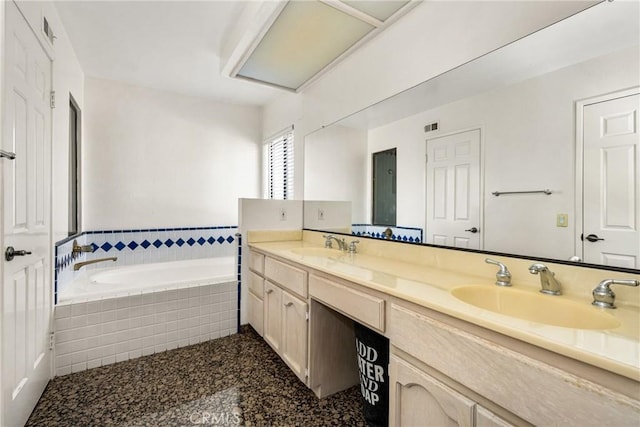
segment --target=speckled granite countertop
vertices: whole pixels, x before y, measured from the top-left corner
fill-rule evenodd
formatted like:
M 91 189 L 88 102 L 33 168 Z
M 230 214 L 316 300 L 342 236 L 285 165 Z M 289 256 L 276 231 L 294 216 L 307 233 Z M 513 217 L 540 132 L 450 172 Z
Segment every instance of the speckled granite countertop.
M 590 306 L 591 300 L 570 295 L 549 298 L 562 298 L 583 304 L 588 310 L 600 311 L 602 315 L 611 316 L 620 322 L 620 326 L 606 330 L 565 328 L 528 321 L 482 309 L 463 302 L 453 296 L 450 290 L 465 285 L 495 286 L 493 277 L 477 276 L 390 259 L 365 253 L 349 254 L 336 250 L 329 252 L 313 243 L 301 240 L 272 242 L 256 242 L 248 244 L 254 249 L 352 282 L 466 321 L 633 379 L 640 382 L 640 314 L 637 307 L 625 306 L 602 314 L 602 309 Z M 519 289 L 537 294 L 537 289 L 516 285 L 512 289 Z

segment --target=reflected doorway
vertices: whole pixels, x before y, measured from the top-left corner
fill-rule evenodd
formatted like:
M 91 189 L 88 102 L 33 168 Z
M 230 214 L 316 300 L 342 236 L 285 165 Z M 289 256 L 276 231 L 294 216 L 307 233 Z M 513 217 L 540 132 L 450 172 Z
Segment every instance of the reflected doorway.
M 372 154 L 373 162 L 373 211 L 372 225 L 379 225 L 396 226 L 397 194 L 396 187 L 397 183 L 396 166 L 397 148 L 383 151 Z

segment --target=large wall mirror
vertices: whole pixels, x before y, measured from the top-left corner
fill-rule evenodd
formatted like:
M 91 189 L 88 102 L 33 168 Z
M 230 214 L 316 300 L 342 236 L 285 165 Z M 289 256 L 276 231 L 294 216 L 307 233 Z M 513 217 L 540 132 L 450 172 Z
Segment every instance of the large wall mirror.
M 417 242 L 526 256 L 580 262 L 640 270 L 640 193 L 638 120 L 640 75 L 640 3 L 615 1 L 602 3 L 305 136 L 305 200 L 350 201 L 352 225 L 373 224 L 372 164 L 373 154 L 395 149 L 396 227 L 421 231 Z M 305 228 L 322 229 L 322 223 L 316 221 Z

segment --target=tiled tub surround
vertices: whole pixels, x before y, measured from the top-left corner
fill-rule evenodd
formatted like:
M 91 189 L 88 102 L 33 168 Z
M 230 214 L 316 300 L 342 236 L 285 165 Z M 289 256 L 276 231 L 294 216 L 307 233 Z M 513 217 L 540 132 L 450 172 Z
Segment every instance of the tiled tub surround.
M 364 236 L 382 239 L 386 239 L 384 233 L 387 228 L 391 229 L 393 233 L 390 240 L 406 242 L 413 242 L 418 243 L 423 242 L 423 229 L 421 228 L 394 226 L 385 226 L 366 224 L 352 224 L 352 235 L 359 236 Z
M 236 333 L 238 313 L 238 297 L 237 282 L 233 280 L 225 283 L 185 286 L 153 292 L 136 294 L 125 297 L 107 298 L 91 301 L 58 304 L 55 308 L 55 368 L 56 376 L 64 375 L 193 344 Z
M 89 270 L 99 268 L 173 261 L 225 256 L 236 256 L 237 245 L 235 233 L 237 232 L 237 226 L 212 226 L 210 227 L 195 227 L 133 230 L 89 231 L 55 243 L 55 296 L 65 288 L 80 273 L 73 270 L 73 263 L 99 258 L 117 256 L 118 260 L 114 262 L 91 264 L 81 270 Z M 94 250 L 90 253 L 72 254 L 72 248 L 74 239 L 81 246 L 91 245 Z

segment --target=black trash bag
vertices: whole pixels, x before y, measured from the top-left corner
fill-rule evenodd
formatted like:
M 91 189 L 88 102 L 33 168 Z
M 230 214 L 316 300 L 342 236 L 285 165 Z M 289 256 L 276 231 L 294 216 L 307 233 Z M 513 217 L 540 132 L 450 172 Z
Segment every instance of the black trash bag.
M 389 339 L 354 321 L 354 326 L 356 338 L 356 348 L 360 378 L 361 393 L 364 401 L 364 416 L 368 427 L 387 427 L 389 411 L 389 377 L 388 373 L 389 357 Z

